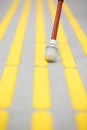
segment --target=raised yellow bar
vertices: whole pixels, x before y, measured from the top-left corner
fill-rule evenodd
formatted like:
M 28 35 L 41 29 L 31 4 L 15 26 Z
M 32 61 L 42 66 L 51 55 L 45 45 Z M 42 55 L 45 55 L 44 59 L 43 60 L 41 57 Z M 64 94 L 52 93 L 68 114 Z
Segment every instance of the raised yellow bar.
M 0 108 L 9 108 L 11 105 L 14 92 L 17 75 L 18 69 L 17 67 L 5 67 L 3 74 L 1 78 L 0 85 Z
M 76 122 L 77 124 L 78 130 L 87 130 L 87 113 L 80 113 L 78 114 L 77 114 L 75 118 L 76 118 Z
M 8 117 L 9 117 L 8 113 L 4 111 L 0 111 L 0 130 L 6 130 L 7 129 L 8 121 Z
M 86 36 L 80 26 L 78 22 L 77 21 L 69 8 L 66 3 L 64 3 L 63 8 L 64 11 L 66 16 L 67 16 L 68 19 L 70 24 L 74 31 L 76 36 L 78 39 L 81 45 L 84 46 L 85 46 L 85 48 L 83 47 L 82 48 L 86 56 L 87 56 L 87 46 L 84 45 L 87 44 L 87 40 Z M 79 32 L 79 33 L 78 34 L 78 32 Z
M 21 63 L 20 62 L 22 51 L 23 46 L 22 43 L 20 43 L 16 42 L 18 43 L 14 42 L 11 47 L 11 48 L 10 52 L 8 56 L 7 63 L 6 64 L 11 66 L 11 65 L 15 66 L 13 65 L 17 66 Z
M 30 0 L 26 0 L 25 3 L 24 7 L 20 20 L 16 33 L 14 39 L 13 43 L 11 47 L 11 49 L 9 53 L 7 61 L 7 65 L 16 65 L 16 66 L 20 64 L 21 55 L 22 53 L 23 43 L 25 35 L 27 25 L 29 12 L 30 10 L 31 1 Z
M 47 112 L 37 112 L 33 113 L 32 117 L 31 130 L 53 130 L 53 122 L 51 114 Z
M 20 0 L 14 0 L 10 8 L 2 22 L 0 26 L 0 40 L 2 40 L 2 38 L 3 38 L 6 31 L 15 13 L 19 4 Z
M 38 67 L 40 68 L 36 68 L 34 74 L 34 85 L 33 100 L 33 107 L 37 109 L 47 109 L 51 108 L 51 100 L 50 89 L 49 78 L 48 73 L 48 69 L 46 68 L 42 68 Z
M 80 110 L 78 111 L 82 110 L 85 110 L 86 112 L 87 108 L 87 96 L 84 86 L 82 82 L 79 74 L 77 70 L 75 69 L 65 69 L 65 74 L 68 87 L 68 88 L 70 95 L 71 100 L 73 108 L 76 110 Z
M 43 1 L 41 0 L 37 0 L 37 13 L 36 26 L 36 43 L 38 44 L 42 44 L 46 42 L 45 29 L 44 17 L 42 16 L 44 16 L 43 9 Z
M 41 66 L 39 67 L 43 66 L 42 67 L 48 66 L 48 64 L 44 57 L 45 55 L 44 56 L 45 52 L 45 46 L 46 48 L 45 44 L 36 44 L 35 49 L 35 66 Z
M 15 38 L 14 36 L 14 41 L 19 42 L 23 42 L 24 40 L 26 30 L 28 22 L 28 18 L 30 10 L 31 4 L 31 0 L 26 0 L 24 6 L 24 7 L 20 20 L 18 27 L 16 31 Z

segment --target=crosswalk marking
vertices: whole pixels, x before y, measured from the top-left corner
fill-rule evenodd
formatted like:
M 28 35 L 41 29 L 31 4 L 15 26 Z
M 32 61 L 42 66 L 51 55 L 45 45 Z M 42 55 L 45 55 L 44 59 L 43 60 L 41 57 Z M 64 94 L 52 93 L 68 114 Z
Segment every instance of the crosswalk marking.
M 0 111 L 0 130 L 6 130 L 7 129 L 8 121 L 8 117 L 9 117 L 8 113 L 4 111 Z
M 85 90 L 85 89 L 82 82 L 78 72 L 76 69 L 65 69 L 65 73 L 66 79 L 68 85 L 68 89 L 70 94 L 72 105 L 75 110 L 87 110 L 87 96 Z
M 27 25 L 28 21 L 28 17 L 30 9 L 31 2 L 32 1 L 28 0 L 26 1 L 25 2 L 24 8 L 20 19 L 20 21 L 18 27 L 16 31 L 16 32 L 13 43 L 12 44 L 11 49 L 9 53 L 7 61 L 7 65 L 16 65 L 16 66 L 20 64 L 21 55 L 22 53 L 23 43 L 25 35 Z
M 83 112 L 85 113 L 80 113 L 76 115 L 76 120 L 78 128 L 78 130 L 87 130 L 87 113 Z
M 16 11 L 19 4 L 20 0 L 14 0 L 8 12 L 0 25 L 0 40 L 2 40 L 7 29 Z
M 36 15 L 37 13 L 36 26 L 36 31 L 37 29 L 36 35 L 36 39 L 35 54 L 35 66 L 48 66 L 47 60 L 46 62 L 44 56 L 45 55 L 45 51 L 46 43 L 45 44 L 46 40 L 45 30 L 44 27 L 45 29 L 44 21 L 43 6 L 43 4 L 41 0 L 37 0 L 37 11 Z
M 32 116 L 32 123 L 31 130 L 53 130 L 53 123 L 51 114 L 47 112 L 34 112 Z
M 82 46 L 82 48 L 86 56 L 87 56 L 87 39 L 85 35 L 77 21 L 70 10 L 66 3 L 65 2 L 63 8 L 66 15 L 70 23 L 70 24 L 74 31 L 76 36 L 77 36 L 78 39 Z
M 34 78 L 34 85 L 33 100 L 33 107 L 37 109 L 49 109 L 51 106 L 51 102 L 50 89 L 49 84 L 50 86 L 49 82 L 48 73 L 48 69 L 43 67 L 39 68 L 41 67 L 39 67 L 35 69 Z
M 7 108 L 11 106 L 13 94 L 14 92 L 15 84 L 17 75 L 18 69 L 17 67 L 5 67 L 3 74 L 1 78 L 0 85 L 0 108 Z
M 58 36 L 58 41 L 59 49 L 62 60 L 62 62 L 65 68 L 66 67 L 75 68 L 76 66 L 75 62 L 72 55 L 70 48 L 68 44 L 68 42 L 65 34 L 61 23 L 60 23 L 59 27 Z M 48 2 L 50 10 L 52 17 L 52 19 L 54 19 L 55 9 L 55 5 L 53 1 L 53 0 L 50 1 L 48 0 Z

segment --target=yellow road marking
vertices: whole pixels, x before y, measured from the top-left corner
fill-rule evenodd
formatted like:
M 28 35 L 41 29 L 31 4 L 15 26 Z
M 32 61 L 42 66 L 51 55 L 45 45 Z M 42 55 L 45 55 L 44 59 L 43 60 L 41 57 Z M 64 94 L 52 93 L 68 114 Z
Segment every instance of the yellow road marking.
M 75 34 L 77 37 L 82 46 L 82 48 L 86 56 L 87 56 L 87 40 L 85 35 L 77 21 L 70 10 L 66 3 L 65 2 L 63 8 L 66 15 L 70 23 L 70 24 L 72 27 L 75 33 Z M 84 48 L 84 46 L 85 46 L 85 47 Z
M 0 83 L 0 108 L 7 108 L 11 106 L 13 94 L 15 86 L 16 79 L 17 75 L 18 69 L 17 67 L 5 67 L 2 77 Z
M 12 46 L 10 52 L 8 56 L 7 63 L 7 65 L 19 65 L 20 63 L 21 55 L 23 46 L 24 36 L 25 38 L 25 33 L 27 25 L 29 12 L 30 8 L 30 2 L 31 4 L 30 0 L 26 0 L 28 1 L 25 1 L 24 9 L 22 13 L 18 27 L 16 32 L 14 40 L 12 44 Z
M 14 3 L 13 1 L 12 5 L 9 10 L 2 22 L 0 26 L 0 40 L 2 40 L 2 38 L 3 38 L 6 31 L 14 15 L 19 4 L 19 1 L 21 0 L 14 0 Z
M 76 117 L 76 119 L 78 130 L 87 130 L 87 113 L 80 113 L 82 114 L 77 114 Z
M 65 69 L 65 73 L 66 79 L 68 85 L 68 89 L 70 94 L 71 99 L 73 108 L 76 110 L 87 110 L 87 96 L 82 82 L 78 72 L 76 69 Z
M 0 111 L 0 130 L 6 130 L 7 129 L 8 119 L 8 113 L 4 111 Z
M 44 27 L 45 29 L 44 20 L 43 14 L 44 16 L 43 11 L 43 3 L 42 2 L 44 1 L 40 0 L 37 0 L 37 12 L 36 27 L 36 41 L 35 56 L 35 66 L 47 66 L 48 65 L 46 60 L 45 62 L 44 54 L 45 56 L 45 50 L 46 44 L 45 45 L 46 40 L 45 31 Z
M 32 119 L 32 123 L 31 130 L 53 130 L 53 123 L 51 114 L 47 112 L 35 112 L 34 114 L 33 112 Z
M 51 101 L 50 92 L 50 88 L 48 76 L 48 69 L 46 68 L 41 68 L 43 67 L 39 68 L 41 67 L 35 69 L 34 78 L 34 87 L 33 102 L 33 107 L 37 109 L 49 109 L 51 106 Z
M 75 61 L 74 60 L 69 46 L 68 43 L 65 33 L 63 29 L 63 27 L 61 23 L 62 22 L 60 22 L 58 34 L 58 38 L 59 48 L 60 53 L 64 67 L 70 67 L 75 68 L 76 66 Z M 52 17 L 52 19 L 54 19 L 55 9 L 55 5 L 53 1 L 54 0 L 49 0 L 51 1 L 48 0 L 49 6 Z
M 48 66 L 48 64 L 44 57 L 45 49 L 45 44 L 36 44 L 35 51 L 35 66 L 44 66 L 42 67 Z

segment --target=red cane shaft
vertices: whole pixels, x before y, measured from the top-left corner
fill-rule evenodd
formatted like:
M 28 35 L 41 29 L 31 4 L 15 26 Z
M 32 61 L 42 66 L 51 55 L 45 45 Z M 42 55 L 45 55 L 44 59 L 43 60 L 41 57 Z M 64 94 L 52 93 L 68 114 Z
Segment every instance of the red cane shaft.
M 52 39 L 56 40 L 58 29 L 60 17 L 62 8 L 63 0 L 59 0 L 58 2 L 56 14 L 53 28 L 51 39 Z

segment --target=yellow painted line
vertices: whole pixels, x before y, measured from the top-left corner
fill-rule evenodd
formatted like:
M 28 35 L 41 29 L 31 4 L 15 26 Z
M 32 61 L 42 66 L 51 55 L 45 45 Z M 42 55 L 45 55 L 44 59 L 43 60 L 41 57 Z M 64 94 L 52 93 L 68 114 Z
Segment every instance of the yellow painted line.
M 34 114 L 33 112 L 31 126 L 31 130 L 53 130 L 53 123 L 51 114 L 47 112 L 35 112 Z
M 16 79 L 17 75 L 18 69 L 17 67 L 5 67 L 3 74 L 1 78 L 0 85 L 0 108 L 9 108 L 11 106 L 13 94 L 14 92 Z
M 25 41 L 24 40 L 26 30 L 28 22 L 28 18 L 30 10 L 31 2 L 31 0 L 26 0 L 24 6 L 24 7 L 20 20 L 17 30 L 15 36 L 14 41 L 21 42 Z
M 87 113 L 80 113 L 76 115 L 76 121 L 78 129 L 79 130 L 87 130 Z
M 87 40 L 86 36 L 82 30 L 78 22 L 77 21 L 69 8 L 65 2 L 63 8 L 63 9 L 70 23 L 70 24 L 74 31 L 76 36 L 77 37 L 79 41 L 82 46 L 82 48 L 86 56 L 87 56 Z M 84 46 L 86 47 L 83 47 Z
M 6 130 L 7 129 L 8 121 L 8 117 L 9 117 L 8 113 L 4 111 L 0 111 L 0 130 Z
M 43 9 L 43 1 L 41 0 L 37 0 L 37 14 L 36 18 L 37 16 L 36 23 L 36 43 L 39 44 L 44 44 L 46 42 L 45 29 L 44 17 L 42 16 L 44 16 Z
M 6 31 L 15 13 L 19 4 L 20 0 L 14 0 L 10 8 L 2 22 L 0 26 L 0 40 L 2 40 L 2 38 L 3 38 Z
M 66 36 L 62 25 L 61 22 L 60 22 L 58 34 L 58 43 L 59 47 L 58 45 L 60 53 L 62 60 L 62 62 L 65 68 L 66 67 L 75 68 L 76 66 L 74 59 L 69 46 L 68 44 L 67 37 Z M 56 10 L 55 5 L 53 0 L 49 0 L 51 1 L 48 0 L 48 1 L 49 6 L 52 17 L 53 20 L 54 18 L 55 12 Z
M 23 46 L 21 43 L 16 43 L 14 41 L 11 47 L 10 53 L 9 53 L 6 65 L 16 65 L 16 66 L 20 64 L 21 55 Z
M 65 74 L 68 87 L 68 88 L 70 95 L 71 100 L 73 108 L 76 110 L 87 110 L 87 96 L 84 86 L 82 82 L 79 74 L 77 70 L 75 69 L 65 69 Z
M 44 66 L 42 67 L 48 66 L 48 64 L 44 57 L 45 51 L 45 44 L 36 44 L 35 49 L 35 66 Z
M 39 68 L 41 67 L 37 68 L 36 67 L 34 74 L 34 85 L 33 100 L 33 107 L 37 109 L 47 109 L 51 108 L 51 100 L 50 91 L 50 87 L 48 73 L 48 69 L 43 67 Z
M 43 8 L 43 1 L 41 0 L 37 0 L 37 12 L 36 27 L 36 40 L 35 55 L 35 66 L 48 66 L 48 64 L 44 57 L 45 55 L 45 51 L 46 45 L 45 41 L 46 42 L 45 27 L 44 19 L 43 15 L 44 17 Z
M 20 20 L 17 30 L 15 36 L 14 40 L 12 44 L 11 49 L 9 53 L 7 61 L 7 65 L 19 65 L 20 63 L 21 55 L 22 53 L 23 43 L 25 36 L 26 28 L 27 26 L 29 13 L 30 9 L 31 1 L 30 0 L 26 0 L 25 3 L 24 7 Z

